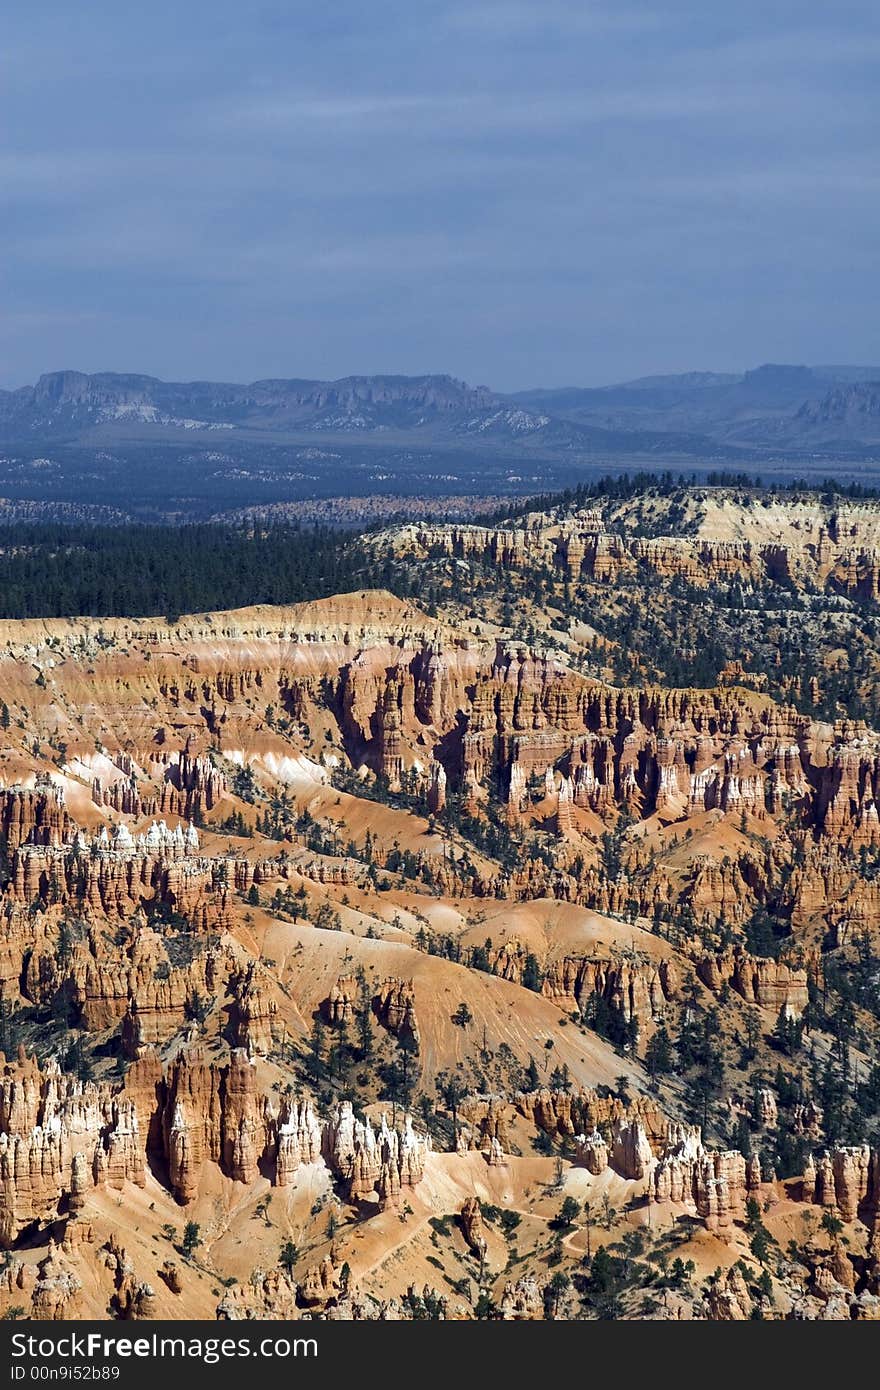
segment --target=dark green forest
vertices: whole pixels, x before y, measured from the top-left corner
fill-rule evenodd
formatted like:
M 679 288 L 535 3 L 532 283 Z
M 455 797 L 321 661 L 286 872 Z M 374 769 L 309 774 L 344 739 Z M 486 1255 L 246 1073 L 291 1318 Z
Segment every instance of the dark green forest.
M 280 604 L 305 601 L 360 587 L 365 557 L 350 536 L 334 528 L 279 526 L 254 534 L 243 529 L 207 524 L 178 527 L 144 526 L 114 527 L 17 523 L 0 527 L 0 618 L 79 616 L 166 616 L 261 603 Z
M 81 523 L 16 521 L 0 525 L 0 618 L 146 616 L 176 617 L 182 614 L 255 604 L 290 604 L 366 587 L 384 586 L 404 597 L 435 601 L 424 566 L 408 567 L 388 555 L 378 556 L 359 543 L 362 532 L 284 522 L 262 527 L 213 523 L 104 525 Z M 629 498 L 647 490 L 666 496 L 679 490 L 684 480 L 670 472 L 601 477 L 574 489 L 515 502 L 483 517 L 483 524 L 513 522 L 531 510 L 566 511 L 605 499 Z M 692 685 L 713 675 L 724 655 L 720 635 L 710 627 L 698 642 L 698 670 L 679 648 L 667 653 L 666 679 Z M 797 481 L 784 489 L 762 488 L 760 479 L 743 474 L 719 473 L 708 475 L 709 486 L 744 487 L 763 493 L 798 491 L 807 485 Z M 878 496 L 872 488 L 826 481 L 816 495 L 831 503 L 838 497 L 865 499 Z M 680 628 L 692 627 L 700 595 L 680 593 L 685 603 Z M 641 627 L 649 617 L 638 602 L 628 621 Z M 536 602 L 541 600 L 541 576 L 532 576 Z M 657 653 L 664 644 L 654 632 L 649 646 Z M 730 605 L 749 606 L 737 593 Z M 453 573 L 451 595 L 457 598 L 457 576 Z M 506 578 L 492 569 L 492 577 L 503 585 Z

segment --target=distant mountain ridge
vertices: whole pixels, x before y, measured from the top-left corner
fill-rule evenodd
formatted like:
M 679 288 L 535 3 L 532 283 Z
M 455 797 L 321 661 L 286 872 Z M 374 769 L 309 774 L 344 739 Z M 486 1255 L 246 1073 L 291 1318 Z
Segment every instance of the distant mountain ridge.
M 805 403 L 798 412 L 798 418 L 812 424 L 818 424 L 830 421 L 854 420 L 858 424 L 865 416 L 880 419 L 880 378 L 876 381 L 865 381 L 833 389 L 817 404 Z
M 519 443 L 551 451 L 604 450 L 614 453 L 658 449 L 700 453 L 706 442 L 640 431 L 618 438 L 619 432 L 550 416 L 482 386 L 473 387 L 451 375 L 393 376 L 349 376 L 338 380 L 266 379 L 244 384 L 197 381 L 178 383 L 138 374 L 106 373 L 88 374 L 68 370 L 43 374 L 34 386 L 0 393 L 0 437 L 6 440 L 77 439 L 93 445 L 113 430 L 150 436 L 160 426 L 166 434 L 181 431 L 240 430 L 275 437 L 284 432 L 295 438 L 310 433 L 333 435 L 390 433 L 396 437 L 416 435 L 425 443 L 460 440 L 482 445 Z
M 334 381 L 267 379 L 244 384 L 197 381 L 177 383 L 143 375 L 112 373 L 86 374 L 69 370 L 43 374 L 34 386 L 0 394 L 0 420 L 42 412 L 75 418 L 84 414 L 140 406 L 173 415 L 199 413 L 209 420 L 233 424 L 252 417 L 261 418 L 281 415 L 306 419 L 329 409 L 347 411 L 378 408 L 443 412 L 488 409 L 501 399 L 484 387 L 473 388 L 449 376 L 353 376 Z
M 576 423 L 610 429 L 641 429 L 702 434 L 716 443 L 749 449 L 856 448 L 880 443 L 880 416 L 871 404 L 880 384 L 880 368 L 858 366 L 822 367 L 782 364 L 766 364 L 739 374 L 703 372 L 651 376 L 598 388 L 540 389 L 515 393 L 514 399 L 526 409 L 540 409 Z
M 445 374 L 403 375 L 353 375 L 336 380 L 264 379 L 245 384 L 207 381 L 169 382 L 144 374 L 65 370 L 46 373 L 34 385 L 0 393 L 0 442 L 76 441 L 92 446 L 124 436 L 128 443 L 153 442 L 186 433 L 241 431 L 243 437 L 389 435 L 398 443 L 517 446 L 546 453 L 724 455 L 815 449 L 855 451 L 880 444 L 880 367 L 765 364 L 739 374 L 704 371 L 648 376 L 604 387 L 539 388 L 507 395 Z

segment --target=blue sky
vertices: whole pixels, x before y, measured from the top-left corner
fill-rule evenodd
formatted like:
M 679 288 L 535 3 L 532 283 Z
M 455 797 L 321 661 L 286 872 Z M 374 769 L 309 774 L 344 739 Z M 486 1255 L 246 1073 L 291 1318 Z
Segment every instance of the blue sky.
M 736 0 L 469 0 L 313 4 L 189 0 L 79 4 L 44 1 L 7 10 L 0 49 L 0 384 L 17 387 L 54 368 L 143 371 L 169 378 L 333 377 L 349 373 L 445 371 L 498 388 L 604 383 L 654 371 L 735 370 L 763 361 L 880 362 L 880 8 L 871 0 Z

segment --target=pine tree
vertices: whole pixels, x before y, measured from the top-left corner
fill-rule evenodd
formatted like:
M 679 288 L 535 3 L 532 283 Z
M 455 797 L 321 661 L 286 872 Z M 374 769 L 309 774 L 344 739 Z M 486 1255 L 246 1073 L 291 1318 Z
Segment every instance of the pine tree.
M 753 1233 L 750 1240 L 750 1249 L 755 1258 L 763 1265 L 767 1264 L 774 1244 L 773 1238 L 762 1222 Z
M 357 1032 L 357 1042 L 361 1059 L 366 1064 L 372 1059 L 374 1052 L 374 1037 L 372 1021 L 372 1001 L 370 988 L 365 974 L 362 967 L 358 971 L 357 980 L 358 990 L 357 995 L 355 1019 Z
M 316 1083 L 323 1079 L 325 1072 L 325 1027 L 319 1015 L 315 1019 L 310 1037 L 307 1067 L 310 1078 Z
M 791 1056 L 799 1051 L 803 1043 L 804 1026 L 802 1021 L 792 1017 L 784 1004 L 780 1009 L 772 1035 L 773 1043 L 787 1056 Z
M 195 1250 L 202 1242 L 200 1234 L 200 1228 L 198 1224 L 191 1220 L 186 1223 L 183 1234 L 181 1248 L 183 1253 L 186 1258 L 191 1258 Z
M 451 1116 L 453 1128 L 453 1148 L 457 1147 L 458 1137 L 458 1127 L 457 1122 L 458 1106 L 467 1093 L 467 1088 L 462 1078 L 454 1072 L 444 1072 L 437 1076 L 435 1083 L 437 1093 L 445 1107 L 449 1110 Z
M 348 1037 L 348 1027 L 344 1021 L 336 1031 L 327 1056 L 327 1069 L 332 1080 L 341 1082 L 345 1084 L 349 1079 L 352 1060 Z
M 673 1067 L 673 1053 L 672 1042 L 665 1024 L 661 1024 L 649 1041 L 646 1048 L 645 1061 L 649 1074 L 653 1081 L 659 1075 L 669 1074 Z
M 532 953 L 527 953 L 523 972 L 522 983 L 524 987 L 536 992 L 540 992 L 543 980 L 541 969 L 537 957 Z
M 750 1008 L 745 1011 L 746 1038 L 743 1053 L 744 1061 L 748 1062 L 754 1059 L 761 1036 L 761 1016 L 755 1008 Z

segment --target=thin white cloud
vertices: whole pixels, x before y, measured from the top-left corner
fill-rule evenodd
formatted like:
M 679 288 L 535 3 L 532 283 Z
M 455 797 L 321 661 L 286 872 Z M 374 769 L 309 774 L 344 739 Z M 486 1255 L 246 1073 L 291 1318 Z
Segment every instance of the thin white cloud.
M 393 127 L 403 147 L 414 137 L 433 133 L 439 138 L 556 130 L 563 134 L 580 125 L 598 125 L 609 122 L 662 121 L 752 113 L 759 107 L 782 103 L 783 97 L 774 83 L 745 89 L 731 85 L 723 88 L 709 80 L 688 85 L 590 86 L 567 90 L 506 92 L 441 92 L 409 98 L 365 95 L 340 99 L 295 95 L 216 108 L 205 126 L 246 135 L 254 131 L 281 136 L 303 136 L 305 127 L 327 126 L 327 134 L 336 137 L 340 131 L 368 139 L 371 126 Z
M 309 96 L 286 98 L 267 98 L 240 107 L 227 118 L 230 125 L 233 121 L 260 126 L 301 122 L 334 124 L 399 118 L 413 112 L 439 110 L 453 105 L 453 99 L 447 96 L 389 96 L 365 94 L 361 96 Z
M 627 8 L 619 4 L 597 4 L 582 0 L 498 0 L 494 3 L 477 3 L 451 8 L 441 20 L 450 30 L 479 35 L 490 35 L 500 39 L 538 32 L 574 36 L 590 34 L 620 34 L 648 32 L 663 27 L 667 20 L 658 11 L 639 6 Z
M 430 272 L 443 273 L 466 266 L 477 266 L 491 258 L 491 247 L 485 244 L 465 244 L 459 240 L 439 235 L 390 236 L 362 239 L 311 250 L 303 258 L 303 269 L 336 274 L 392 274 L 396 276 Z
M 0 332 L 9 337 L 32 331 L 91 324 L 101 316 L 95 311 L 26 310 L 20 311 L 4 312 L 0 320 Z
M 880 167 L 875 160 L 866 159 L 861 165 L 850 161 L 824 161 L 799 167 L 778 164 L 716 171 L 712 173 L 640 179 L 639 192 L 647 195 L 658 194 L 703 202 L 711 198 L 744 197 L 786 203 L 803 198 L 813 202 L 830 197 L 873 195 L 880 193 Z
M 710 46 L 701 46 L 699 50 L 707 59 L 724 66 L 730 65 L 746 75 L 768 69 L 803 73 L 804 67 L 815 67 L 827 72 L 838 64 L 872 65 L 880 56 L 880 21 L 875 10 L 875 32 L 852 32 L 840 19 L 823 28 L 788 29 L 774 34 L 750 34 Z
M 69 151 L 0 152 L 0 182 L 7 197 L 12 193 L 51 193 L 60 198 L 68 197 L 71 189 L 97 185 L 111 178 L 117 177 L 131 167 L 131 159 L 119 153 L 104 149 L 89 152 Z

